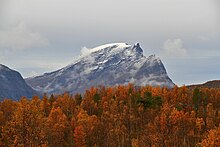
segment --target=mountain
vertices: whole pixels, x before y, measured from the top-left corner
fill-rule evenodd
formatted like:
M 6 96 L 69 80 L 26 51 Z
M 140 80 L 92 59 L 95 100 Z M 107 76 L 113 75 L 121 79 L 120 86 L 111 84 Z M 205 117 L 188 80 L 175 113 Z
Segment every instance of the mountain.
M 138 42 L 134 46 L 123 43 L 114 43 L 100 46 L 92 49 L 82 49 L 82 54 L 71 64 L 59 70 L 50 73 L 46 73 L 40 76 L 29 78 L 25 81 L 33 88 L 38 91 L 41 91 L 49 93 L 61 93 L 67 91 L 73 93 L 80 92 L 84 92 L 84 90 L 93 86 L 102 85 L 109 86 L 123 84 L 133 83 L 138 86 L 144 85 L 161 86 L 173 87 L 175 85 L 172 81 L 168 76 L 163 64 L 159 58 L 154 55 L 152 55 L 147 58 L 143 55 L 143 51 Z
M 187 86 L 187 87 L 192 88 L 220 88 L 220 80 L 214 80 L 210 81 L 206 81 L 208 82 L 202 84 L 192 85 Z
M 19 100 L 22 96 L 31 97 L 35 94 L 37 94 L 37 92 L 33 90 L 30 86 L 27 85 L 25 81 L 22 77 L 18 72 L 11 69 L 1 64 L 0 65 L 0 100 L 2 100 L 5 98 L 9 98 L 15 100 Z

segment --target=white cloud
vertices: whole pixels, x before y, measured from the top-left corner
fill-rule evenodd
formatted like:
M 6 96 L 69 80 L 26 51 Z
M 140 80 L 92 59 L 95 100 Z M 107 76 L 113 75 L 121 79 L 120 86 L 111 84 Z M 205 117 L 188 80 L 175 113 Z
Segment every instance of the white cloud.
M 81 52 L 81 56 L 85 56 L 90 54 L 91 53 L 91 49 L 87 48 L 88 47 L 83 47 L 80 52 Z
M 45 46 L 49 45 L 49 43 L 48 39 L 43 36 L 39 33 L 31 31 L 25 24 L 26 23 L 20 23 L 13 27 L 2 30 L 0 30 L 0 49 L 9 49 L 14 51 L 19 50 L 27 49 L 29 48 Z
M 165 41 L 163 47 L 164 51 L 164 55 L 170 57 L 185 57 L 187 54 L 187 50 L 184 48 L 182 39 L 169 39 Z

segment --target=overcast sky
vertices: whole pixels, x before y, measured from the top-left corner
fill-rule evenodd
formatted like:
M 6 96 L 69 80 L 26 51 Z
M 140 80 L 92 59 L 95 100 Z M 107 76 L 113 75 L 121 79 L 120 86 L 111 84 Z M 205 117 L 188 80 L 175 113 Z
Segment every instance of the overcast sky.
M 164 64 L 171 79 L 180 86 L 184 84 L 198 83 L 202 83 L 208 80 L 220 79 L 220 0 L 0 0 L 0 63 L 19 71 L 25 77 L 38 75 L 61 68 L 72 62 L 75 57 L 79 55 L 82 48 L 85 47 L 91 48 L 103 44 L 117 42 L 125 42 L 129 44 L 133 44 L 139 42 L 144 50 L 144 54 L 147 56 L 154 54 L 160 57 Z

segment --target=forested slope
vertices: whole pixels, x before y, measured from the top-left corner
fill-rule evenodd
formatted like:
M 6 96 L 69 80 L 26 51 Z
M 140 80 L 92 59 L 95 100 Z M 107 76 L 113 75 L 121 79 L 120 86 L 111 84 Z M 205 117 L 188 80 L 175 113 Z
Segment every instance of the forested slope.
M 220 129 L 219 125 L 220 119 L 220 90 L 216 89 L 207 89 L 207 88 L 191 90 L 184 87 L 175 87 L 171 89 L 155 87 L 155 88 L 149 86 L 145 87 L 134 87 L 132 84 L 127 86 L 105 87 L 91 88 L 85 92 L 83 96 L 79 94 L 73 95 L 66 93 L 62 95 L 57 95 L 45 96 L 41 99 L 36 96 L 29 100 L 25 98 L 21 98 L 19 102 L 8 100 L 0 101 L 0 125 L 1 129 L 0 136 L 0 146 L 74 146 L 78 147 L 89 146 L 110 147 L 115 146 L 126 147 L 131 146 L 135 147 L 140 146 L 208 146 L 220 146 Z

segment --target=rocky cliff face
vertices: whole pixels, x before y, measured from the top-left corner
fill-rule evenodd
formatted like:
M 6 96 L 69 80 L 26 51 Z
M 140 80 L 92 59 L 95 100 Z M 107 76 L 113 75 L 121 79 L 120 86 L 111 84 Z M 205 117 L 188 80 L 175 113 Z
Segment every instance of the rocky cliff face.
M 11 69 L 1 64 L 0 65 L 0 100 L 4 99 L 5 98 L 9 98 L 14 100 L 18 100 L 23 96 L 25 96 L 29 98 L 33 96 L 35 94 L 37 94 L 32 88 L 27 85 L 25 81 L 22 77 L 18 72 Z
M 163 64 L 159 58 L 154 55 L 147 57 L 143 56 L 143 51 L 138 43 L 132 46 L 125 43 L 115 43 L 101 46 L 91 49 L 84 49 L 83 54 L 76 59 L 73 63 L 59 70 L 39 76 L 31 78 L 26 79 L 26 82 L 33 88 L 38 91 L 50 93 L 61 93 L 67 91 L 71 93 L 82 92 L 86 89 L 92 86 L 102 85 L 109 86 L 132 83 L 138 86 L 146 85 L 159 86 L 163 86 L 172 87 L 175 85 L 172 81 L 168 76 Z

